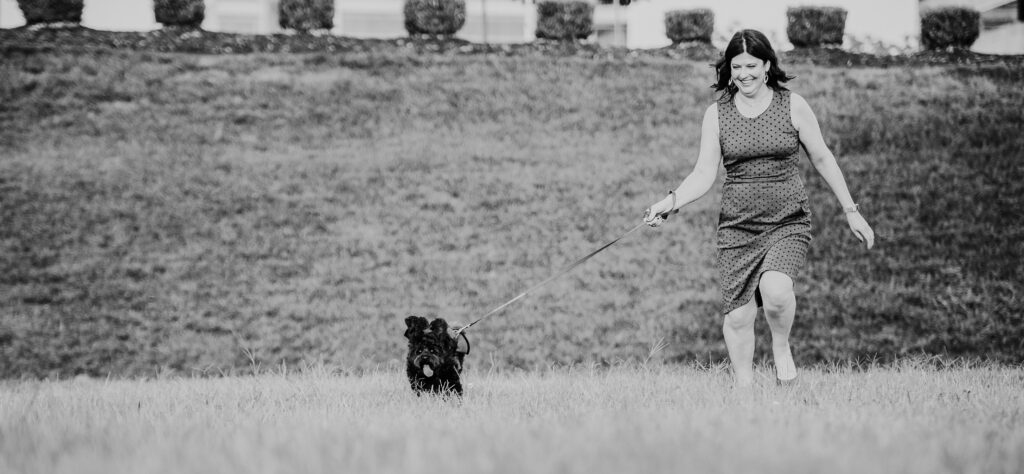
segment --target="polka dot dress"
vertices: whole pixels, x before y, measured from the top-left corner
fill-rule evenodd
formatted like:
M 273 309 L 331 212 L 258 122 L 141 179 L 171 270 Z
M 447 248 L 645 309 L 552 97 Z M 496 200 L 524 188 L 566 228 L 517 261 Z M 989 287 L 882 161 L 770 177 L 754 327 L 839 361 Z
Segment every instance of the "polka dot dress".
M 798 167 L 800 147 L 798 133 L 792 124 L 789 91 L 775 90 L 770 104 L 764 112 L 752 119 L 740 114 L 730 94 L 726 94 L 718 101 L 720 142 L 726 174 L 721 211 L 717 233 L 717 263 L 723 300 L 723 313 L 728 313 L 755 298 L 758 306 L 762 305 L 758 284 L 764 271 L 779 271 L 795 279 L 803 267 L 811 236 L 810 210 L 807 205 L 807 195 Z

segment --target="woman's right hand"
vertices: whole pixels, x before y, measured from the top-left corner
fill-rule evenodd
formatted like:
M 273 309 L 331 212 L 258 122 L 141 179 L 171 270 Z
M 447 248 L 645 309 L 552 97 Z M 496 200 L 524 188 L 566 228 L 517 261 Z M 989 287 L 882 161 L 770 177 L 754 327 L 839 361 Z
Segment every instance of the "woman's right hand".
M 664 215 L 670 211 L 673 203 L 667 198 L 654 204 L 645 211 L 644 222 L 651 227 L 656 227 L 662 224 L 665 219 Z

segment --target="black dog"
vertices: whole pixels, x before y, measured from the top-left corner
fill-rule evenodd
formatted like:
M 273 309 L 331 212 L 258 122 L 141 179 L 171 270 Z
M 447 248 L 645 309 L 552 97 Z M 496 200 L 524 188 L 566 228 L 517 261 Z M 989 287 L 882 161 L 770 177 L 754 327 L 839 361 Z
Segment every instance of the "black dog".
M 409 316 L 405 320 L 407 327 L 404 335 L 409 341 L 409 349 L 407 359 L 407 375 L 412 388 L 418 395 L 425 391 L 437 394 L 449 394 L 454 393 L 461 396 L 463 392 L 461 377 L 464 357 L 469 353 L 469 343 L 464 333 L 459 333 L 466 343 L 465 350 L 460 350 L 458 338 L 449 334 L 448 324 L 444 319 L 438 318 L 428 323 L 426 318 L 418 316 Z

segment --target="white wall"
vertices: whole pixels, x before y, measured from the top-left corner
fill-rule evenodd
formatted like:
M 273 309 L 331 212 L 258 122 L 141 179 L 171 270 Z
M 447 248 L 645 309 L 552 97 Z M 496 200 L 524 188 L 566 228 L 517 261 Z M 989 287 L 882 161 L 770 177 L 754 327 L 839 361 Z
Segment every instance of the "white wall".
M 91 28 L 100 30 L 121 31 L 147 31 L 159 28 L 159 24 L 155 21 L 152 0 L 85 0 L 81 23 Z
M 152 0 L 85 0 L 81 25 L 94 29 L 116 31 L 150 31 L 162 27 L 155 19 Z M 219 31 L 220 17 L 228 17 L 239 12 L 247 13 L 254 12 L 258 17 L 258 32 L 269 32 L 277 29 L 276 15 L 269 19 L 267 12 L 276 12 L 277 0 L 205 0 L 206 18 L 202 26 L 212 31 Z M 23 26 L 26 22 L 15 0 L 0 0 L 0 28 L 11 28 Z
M 786 10 L 792 6 L 839 6 L 848 11 L 845 33 L 862 41 L 878 41 L 892 46 L 917 48 L 920 31 L 918 0 L 651 0 L 638 2 L 624 9 L 629 23 L 627 34 L 628 46 L 632 48 L 655 48 L 670 45 L 670 40 L 665 36 L 664 19 L 665 12 L 678 9 L 709 8 L 715 13 L 715 31 L 712 43 L 722 48 L 736 30 L 748 28 L 758 29 L 767 35 L 777 49 L 789 49 L 793 46 L 787 41 L 786 30 L 787 23 Z M 604 7 L 608 11 L 614 7 Z
M 664 13 L 673 9 L 711 8 L 716 15 L 713 43 L 722 48 L 734 31 L 743 28 L 758 28 L 771 39 L 776 48 L 785 50 L 791 47 L 786 38 L 786 7 L 801 5 L 823 5 L 840 6 L 848 11 L 846 34 L 862 41 L 876 41 L 902 48 L 917 48 L 920 24 L 917 0 L 639 0 L 628 7 L 598 6 L 594 21 L 609 26 L 619 14 L 619 20 L 628 22 L 626 45 L 631 48 L 657 48 L 670 44 L 664 29 Z M 487 42 L 499 43 L 532 41 L 536 21 L 535 5 L 507 0 L 467 0 L 467 23 L 457 36 L 472 41 L 483 41 L 483 5 L 487 8 L 489 22 Z M 403 0 L 336 0 L 335 34 L 358 37 L 400 37 L 406 35 L 402 18 Z M 277 0 L 206 0 L 207 15 L 203 27 L 212 31 L 234 31 L 248 33 L 269 33 L 279 31 L 276 12 Z M 86 0 L 82 24 L 91 28 L 109 30 L 144 31 L 159 28 L 152 14 L 152 0 Z M 24 25 L 24 20 L 14 0 L 0 0 L 0 27 L 9 28 Z M 522 22 L 521 35 L 516 34 L 515 22 Z
M 474 42 L 485 42 L 484 14 L 487 18 L 486 43 L 520 43 L 533 40 L 536 17 L 536 6 L 531 3 L 503 0 L 466 0 L 466 23 L 456 36 Z M 403 7 L 405 0 L 337 0 L 334 34 L 346 36 L 368 38 L 404 37 L 408 35 L 404 27 Z
M 486 43 L 517 43 L 533 41 L 536 22 L 536 6 L 531 3 L 512 2 L 505 0 L 466 0 L 467 16 L 466 23 L 456 36 L 474 42 L 485 42 L 484 33 L 484 15 L 486 11 L 487 22 Z
M 82 25 L 95 29 L 121 31 L 147 31 L 155 29 L 160 26 L 155 20 L 153 11 L 152 0 L 87 0 L 84 4 L 82 15 Z M 0 28 L 11 28 L 25 25 L 25 19 L 17 5 L 16 0 L 0 0 Z
M 25 25 L 24 17 L 17 5 L 16 0 L 0 0 L 0 28 L 11 28 Z
M 209 31 L 255 34 L 271 33 L 280 31 L 277 0 L 205 0 L 205 16 L 202 28 Z
M 363 38 L 387 38 L 407 36 L 404 26 L 403 9 L 404 1 L 396 0 L 336 0 L 334 33 L 339 35 Z

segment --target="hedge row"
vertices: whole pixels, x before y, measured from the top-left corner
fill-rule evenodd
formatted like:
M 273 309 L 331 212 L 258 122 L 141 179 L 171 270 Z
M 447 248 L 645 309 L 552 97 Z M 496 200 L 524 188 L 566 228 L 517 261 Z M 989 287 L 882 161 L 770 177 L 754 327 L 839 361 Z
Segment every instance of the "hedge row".
M 67 22 L 80 23 L 85 0 L 17 0 L 18 6 L 22 12 L 27 24 L 32 25 L 42 23 L 52 23 Z
M 667 37 L 675 44 L 686 42 L 695 42 L 710 43 L 714 27 L 714 13 L 709 9 L 694 9 L 692 10 L 680 10 L 670 11 L 665 14 L 665 27 Z
M 406 0 L 403 11 L 406 31 L 411 35 L 424 34 L 451 36 L 461 29 L 466 19 L 466 6 L 464 0 Z
M 980 34 L 980 15 L 978 11 L 963 7 L 948 7 L 926 11 L 921 17 L 921 38 L 924 49 L 969 48 Z M 787 10 L 787 34 L 791 43 L 797 48 L 842 45 L 847 11 L 836 7 L 794 7 Z M 541 0 L 536 3 L 538 16 L 535 34 L 539 38 L 561 40 L 576 40 L 588 38 L 594 31 L 594 4 L 584 0 Z M 405 0 L 404 12 L 405 27 L 409 34 L 453 35 L 461 29 L 466 19 L 466 0 Z M 279 22 L 281 27 L 298 31 L 333 29 L 334 0 L 279 0 Z M 675 44 L 694 41 L 710 43 L 714 25 L 714 13 L 707 9 L 669 11 L 665 16 L 666 35 Z M 85 0 L 16 0 L 28 25 L 64 22 L 80 23 Z M 200 27 L 205 17 L 205 0 L 154 0 L 153 7 L 156 21 L 166 26 Z M 627 6 L 630 0 L 601 0 L 603 4 L 616 3 Z
M 205 7 L 204 0 L 154 0 L 154 12 L 156 21 L 165 26 L 178 26 L 194 28 L 199 28 L 205 17 Z
M 561 1 L 551 0 L 537 1 L 537 23 L 535 33 L 536 37 L 541 39 L 570 40 L 585 39 L 593 33 L 593 23 L 594 7 L 591 3 L 580 0 Z
M 800 48 L 842 45 L 847 13 L 845 9 L 834 7 L 794 7 L 787 9 L 787 36 L 794 47 Z
M 279 25 L 283 28 L 303 32 L 314 30 L 329 30 L 333 28 L 334 6 L 334 0 L 280 0 L 279 7 Z
M 972 9 L 960 7 L 946 7 L 925 12 L 922 16 L 921 35 L 922 46 L 926 49 L 969 48 L 980 35 L 980 13 Z

